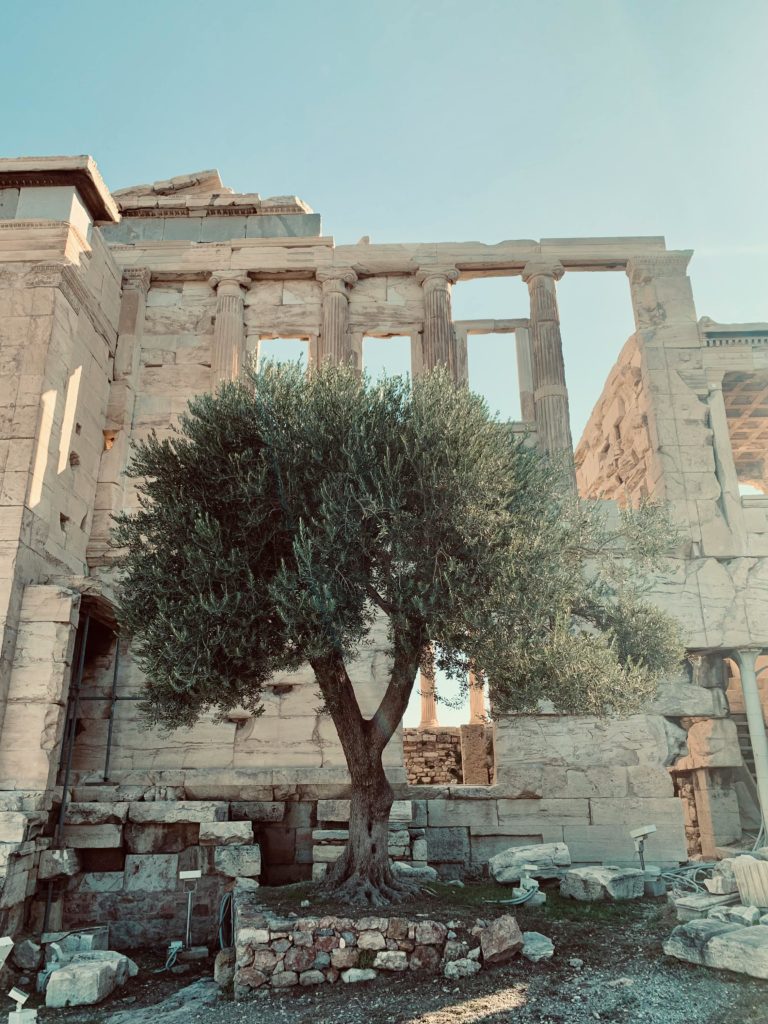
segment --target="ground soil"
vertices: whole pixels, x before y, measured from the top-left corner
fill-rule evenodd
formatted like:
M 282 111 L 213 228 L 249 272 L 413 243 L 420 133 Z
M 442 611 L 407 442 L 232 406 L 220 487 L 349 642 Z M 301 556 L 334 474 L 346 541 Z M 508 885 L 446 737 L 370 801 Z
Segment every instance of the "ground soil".
M 586 904 L 560 899 L 556 888 L 549 888 L 546 906 L 512 909 L 522 929 L 545 933 L 556 943 L 554 959 L 533 964 L 519 957 L 507 965 L 482 971 L 475 977 L 451 983 L 442 977 L 390 974 L 364 985 L 334 984 L 306 990 L 258 991 L 250 1001 L 236 1002 L 226 995 L 214 1006 L 189 1015 L 190 1024 L 202 1019 L 207 1024 L 472 1024 L 591 1024 L 595 1021 L 647 1024 L 768 1024 L 768 983 L 726 972 L 691 966 L 665 956 L 660 945 L 677 922 L 665 899 L 613 904 Z M 158 950 L 135 954 L 141 973 L 99 1007 L 39 1011 L 42 1024 L 106 1024 L 115 1011 L 136 1010 L 136 1015 L 178 989 L 212 973 L 212 960 L 196 963 L 183 974 L 150 973 L 163 964 Z M 506 900 L 510 890 L 487 884 L 469 884 L 463 889 L 435 884 L 433 891 L 395 909 L 395 914 L 472 924 L 478 917 L 491 918 L 510 909 L 486 900 Z M 303 914 L 346 913 L 344 908 L 313 898 L 313 889 L 307 885 L 262 890 L 265 902 L 278 912 Z M 162 1024 L 162 1012 L 152 1016 L 152 1024 Z M 300 907 L 304 899 L 310 899 L 310 909 Z

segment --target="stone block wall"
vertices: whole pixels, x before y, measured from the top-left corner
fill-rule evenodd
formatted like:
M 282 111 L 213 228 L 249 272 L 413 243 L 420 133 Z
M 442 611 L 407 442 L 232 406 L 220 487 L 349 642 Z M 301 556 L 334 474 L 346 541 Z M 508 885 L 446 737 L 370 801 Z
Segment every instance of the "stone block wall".
M 461 740 L 459 727 L 440 727 L 433 730 L 410 728 L 404 729 L 403 740 L 404 759 L 408 782 L 412 784 L 446 784 L 463 782 Z
M 453 931 L 441 922 L 400 917 L 366 916 L 355 919 L 332 916 L 318 917 L 279 917 L 260 906 L 257 893 L 236 889 L 234 896 L 235 920 L 235 964 L 233 981 L 235 998 L 242 998 L 265 986 L 277 988 L 307 987 L 340 981 L 348 983 L 372 980 L 380 973 L 387 974 L 401 972 L 441 973 L 447 963 L 459 960 L 465 966 L 469 953 L 474 967 L 455 977 L 476 973 L 480 969 L 481 949 L 493 961 L 491 944 L 485 939 L 483 929 Z M 522 946 L 522 937 L 512 919 L 506 918 L 509 938 L 506 959 Z

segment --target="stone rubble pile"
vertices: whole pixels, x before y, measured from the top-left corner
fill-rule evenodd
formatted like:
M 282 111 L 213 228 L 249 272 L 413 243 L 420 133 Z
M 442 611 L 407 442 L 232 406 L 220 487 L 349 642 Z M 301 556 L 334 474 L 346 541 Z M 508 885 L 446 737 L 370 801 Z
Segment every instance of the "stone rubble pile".
M 547 938 L 536 933 L 522 934 L 514 917 L 506 914 L 492 921 L 479 921 L 468 931 L 454 922 L 445 923 L 419 918 L 370 916 L 354 919 L 331 916 L 317 917 L 276 917 L 258 904 L 258 893 L 236 890 L 234 897 L 235 919 L 235 949 L 218 955 L 215 976 L 221 986 L 233 985 L 236 999 L 265 986 L 273 988 L 303 987 L 339 982 L 350 984 L 372 980 L 382 973 L 421 972 L 436 974 L 455 980 L 471 976 L 484 967 L 505 963 L 521 953 L 533 962 L 552 956 L 555 948 Z
M 725 969 L 763 979 L 768 977 L 768 851 L 765 847 L 752 853 L 723 859 L 714 867 L 711 878 L 705 881 L 707 891 L 673 898 L 679 924 L 664 944 L 665 953 L 688 962 L 709 967 Z

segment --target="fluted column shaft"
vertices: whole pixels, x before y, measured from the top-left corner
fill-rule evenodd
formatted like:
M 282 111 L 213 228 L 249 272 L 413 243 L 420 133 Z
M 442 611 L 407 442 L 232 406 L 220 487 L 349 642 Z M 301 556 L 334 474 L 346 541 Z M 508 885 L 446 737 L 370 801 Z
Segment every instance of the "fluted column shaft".
M 421 710 L 419 729 L 437 728 L 439 724 L 437 715 L 435 678 L 434 673 L 434 663 L 429 670 L 420 670 L 419 682 Z
M 560 262 L 532 261 L 525 266 L 522 276 L 528 286 L 530 299 L 531 345 L 535 417 L 540 448 L 551 454 L 566 453 L 571 456 L 573 449 L 570 426 L 570 419 L 555 282 L 562 277 L 564 270 Z
M 451 299 L 451 286 L 458 278 L 458 271 L 454 268 L 430 268 L 419 271 L 417 278 L 422 285 L 424 296 L 425 313 L 422 346 L 421 368 L 425 371 L 431 370 L 441 365 L 447 367 L 453 379 L 459 382 L 463 377 L 463 369 L 452 320 Z
M 224 272 L 212 275 L 210 282 L 217 292 L 217 306 L 211 360 L 212 390 L 216 389 L 220 383 L 236 379 L 242 368 L 245 346 L 244 301 L 245 290 L 250 282 L 246 275 Z
M 316 277 L 322 284 L 322 329 L 318 344 L 318 362 L 328 361 L 335 365 L 350 365 L 360 369 L 349 335 L 349 296 L 348 287 L 356 283 L 357 275 L 350 269 L 331 269 L 318 271 Z
M 469 724 L 482 724 L 486 722 L 485 701 L 485 690 L 483 677 L 471 671 L 469 674 Z

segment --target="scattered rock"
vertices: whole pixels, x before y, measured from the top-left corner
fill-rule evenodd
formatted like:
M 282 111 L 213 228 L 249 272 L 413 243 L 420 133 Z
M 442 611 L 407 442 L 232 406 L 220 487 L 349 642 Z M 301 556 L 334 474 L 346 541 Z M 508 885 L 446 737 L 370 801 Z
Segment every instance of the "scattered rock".
M 418 881 L 433 882 L 438 881 L 438 874 L 436 870 L 428 865 L 420 867 L 415 867 L 408 863 L 403 861 L 394 861 L 391 866 L 394 873 L 401 876 Z
M 464 882 L 459 879 L 453 879 L 446 882 L 447 886 L 459 888 L 464 888 Z
M 405 971 L 408 967 L 408 957 L 406 952 L 400 951 L 381 951 L 376 954 L 373 965 L 374 968 L 389 971 Z
M 43 957 L 42 947 L 30 939 L 25 939 L 15 944 L 13 948 L 13 960 L 19 969 L 25 971 L 35 971 L 40 967 Z
M 522 933 L 524 944 L 521 952 L 523 957 L 535 963 L 545 959 L 550 959 L 554 953 L 554 944 L 548 937 L 540 933 L 528 931 Z
M 645 877 L 643 870 L 613 866 L 591 866 L 568 870 L 561 881 L 560 894 L 565 897 L 569 897 L 582 901 L 593 901 L 609 899 L 616 900 L 624 900 L 643 897 Z
M 522 948 L 524 944 L 522 934 L 514 917 L 510 915 L 504 915 L 481 930 L 479 936 L 483 960 L 486 965 L 504 963 L 512 959 Z
M 584 961 L 579 958 L 575 957 L 574 958 L 570 958 L 568 962 L 571 967 L 579 971 L 584 965 Z
M 373 980 L 377 977 L 377 971 L 369 968 L 367 969 L 352 968 L 341 973 L 342 981 L 346 983 L 354 983 L 365 982 Z
M 443 972 L 445 977 L 451 980 L 457 980 L 475 975 L 480 971 L 480 963 L 476 960 L 466 957 L 445 964 Z
M 565 843 L 549 843 L 510 848 L 490 858 L 489 863 L 490 874 L 498 884 L 512 884 L 522 877 L 524 864 L 535 864 L 535 869 L 527 872 L 531 877 L 544 878 L 560 878 L 563 869 L 569 867 L 571 863 L 570 851 Z
M 220 988 L 227 988 L 232 985 L 236 968 L 236 955 L 234 947 L 220 950 L 217 954 L 214 963 L 214 979 Z

